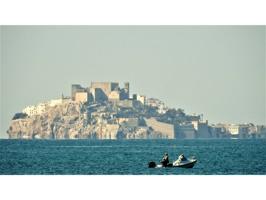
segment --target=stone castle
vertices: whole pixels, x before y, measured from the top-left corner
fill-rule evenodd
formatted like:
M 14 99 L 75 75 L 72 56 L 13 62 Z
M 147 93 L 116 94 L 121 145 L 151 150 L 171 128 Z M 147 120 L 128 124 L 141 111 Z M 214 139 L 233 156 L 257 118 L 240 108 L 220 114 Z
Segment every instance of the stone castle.
M 37 139 L 135 139 L 176 139 L 213 138 L 236 137 L 240 138 L 257 137 L 266 137 L 266 126 L 256 126 L 252 124 L 242 124 L 238 125 L 230 124 L 225 124 L 209 125 L 207 120 L 204 122 L 201 115 L 186 115 L 182 109 L 168 108 L 160 99 L 148 98 L 144 95 L 134 94 L 131 96 L 128 82 L 124 83 L 124 87 L 122 89 L 117 82 L 91 82 L 90 87 L 83 87 L 78 84 L 71 85 L 71 96 L 52 100 L 35 105 L 26 107 L 21 113 L 16 113 L 7 132 L 10 138 Z
M 71 98 L 73 101 L 82 102 L 96 102 L 113 101 L 128 100 L 129 98 L 129 84 L 127 81 L 124 85 L 124 89 L 119 87 L 119 83 L 115 82 L 91 82 L 91 86 L 86 88 L 85 88 L 78 84 L 74 84 L 72 85 Z

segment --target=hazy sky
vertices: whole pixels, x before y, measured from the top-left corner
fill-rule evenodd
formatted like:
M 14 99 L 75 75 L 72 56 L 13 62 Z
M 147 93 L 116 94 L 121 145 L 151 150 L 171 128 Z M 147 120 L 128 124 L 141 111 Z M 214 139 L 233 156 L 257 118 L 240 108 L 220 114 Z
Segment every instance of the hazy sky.
M 1 121 L 0 137 L 7 137 L 6 133 L 11 119 L 16 112 L 20 112 L 25 106 L 52 99 L 59 98 L 61 94 L 70 95 L 70 88 L 72 83 L 79 83 L 85 86 L 89 86 L 91 81 L 117 81 L 122 83 L 126 81 L 130 82 L 131 93 L 138 93 L 163 100 L 169 107 L 182 108 L 188 113 L 204 114 L 204 118 L 208 119 L 210 123 L 225 122 L 239 123 L 250 122 L 257 124 L 266 124 L 266 102 L 265 95 L 266 91 L 265 70 L 265 26 L 1 26 Z

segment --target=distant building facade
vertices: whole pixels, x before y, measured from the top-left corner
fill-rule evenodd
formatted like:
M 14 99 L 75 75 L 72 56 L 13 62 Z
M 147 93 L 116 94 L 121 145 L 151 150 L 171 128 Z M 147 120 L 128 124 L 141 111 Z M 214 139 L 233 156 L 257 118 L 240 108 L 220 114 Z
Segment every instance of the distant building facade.
M 243 124 L 230 124 L 227 128 L 228 132 L 232 135 L 230 136 L 242 138 L 247 138 L 248 136 L 249 131 L 249 127 L 247 125 Z

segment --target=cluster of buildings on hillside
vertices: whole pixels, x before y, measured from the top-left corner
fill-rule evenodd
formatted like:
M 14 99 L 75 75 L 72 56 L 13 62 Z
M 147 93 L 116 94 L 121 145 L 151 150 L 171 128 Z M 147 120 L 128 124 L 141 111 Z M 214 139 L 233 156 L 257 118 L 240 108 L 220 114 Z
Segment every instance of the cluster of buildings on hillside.
M 71 85 L 71 97 L 63 97 L 60 99 L 53 100 L 33 106 L 26 107 L 23 112 L 30 116 L 42 114 L 48 107 L 52 107 L 66 103 L 76 103 L 86 105 L 86 117 L 88 126 L 93 127 L 90 131 L 96 134 L 98 139 L 110 139 L 125 138 L 129 139 L 136 138 L 141 138 L 145 139 L 152 138 L 165 138 L 169 139 L 182 138 L 186 139 L 203 138 L 228 138 L 232 137 L 239 138 L 253 138 L 266 137 L 266 126 L 258 126 L 251 124 L 220 124 L 210 125 L 207 120 L 203 121 L 201 115 L 187 115 L 180 109 L 170 109 L 160 100 L 153 98 L 146 98 L 146 96 L 137 94 L 130 95 L 129 82 L 124 83 L 124 87 L 122 89 L 117 82 L 91 82 L 90 87 L 83 87 L 78 84 Z
M 220 136 L 224 137 L 237 138 L 266 138 L 266 126 L 264 125 L 255 125 L 251 123 L 239 124 L 223 123 L 225 124 L 220 123 L 219 124 L 211 125 L 210 128 L 211 132 L 214 138 L 215 137 Z
M 66 98 L 62 96 L 62 98 L 58 99 L 56 99 L 45 102 L 40 103 L 36 105 L 32 105 L 28 106 L 22 110 L 22 112 L 27 114 L 28 116 L 39 115 L 43 114 L 47 109 L 49 107 L 54 107 L 58 105 L 60 105 L 64 103 L 70 102 L 70 100 L 67 96 Z
M 248 138 L 266 138 L 266 126 L 262 125 L 246 124 L 213 124 L 209 125 L 207 120 L 205 121 L 198 120 L 196 121 L 189 121 L 182 123 L 171 124 L 158 121 L 154 118 L 149 118 L 151 119 L 146 119 L 146 124 L 151 127 L 156 131 L 164 133 L 164 138 L 168 138 L 172 139 L 179 138 L 187 139 L 206 138 L 239 138 L 243 139 Z

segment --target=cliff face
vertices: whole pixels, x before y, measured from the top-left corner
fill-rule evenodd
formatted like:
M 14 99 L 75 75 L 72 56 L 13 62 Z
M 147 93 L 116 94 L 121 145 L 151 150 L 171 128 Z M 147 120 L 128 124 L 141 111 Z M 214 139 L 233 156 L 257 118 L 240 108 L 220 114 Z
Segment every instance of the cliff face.
M 16 113 L 7 132 L 10 139 L 75 139 L 79 138 L 86 139 L 84 138 L 95 139 L 138 139 L 155 138 L 160 135 L 152 131 L 147 127 L 139 126 L 138 122 L 138 118 L 122 118 L 129 121 L 120 123 L 118 119 L 114 115 L 119 114 L 113 111 L 118 109 L 117 107 L 113 108 L 111 104 L 97 105 L 91 111 L 86 104 L 69 101 L 56 106 L 48 106 L 43 113 L 29 116 L 23 113 Z M 119 113 L 125 115 L 128 111 Z
M 83 131 L 86 127 L 86 114 L 86 110 L 84 105 L 82 104 L 72 102 L 70 103 L 63 103 L 62 105 L 58 105 L 53 107 L 47 107 L 44 113 L 40 115 L 35 115 L 22 118 L 15 119 L 11 121 L 11 124 L 7 132 L 10 138 L 27 138 L 32 139 L 36 138 L 51 139 L 76 138 L 78 137 L 81 132 L 86 133 Z
M 174 138 L 175 135 L 173 123 L 176 121 L 192 120 L 190 118 L 195 116 L 188 116 L 183 113 L 182 110 L 169 110 L 164 114 L 160 114 L 156 108 L 144 105 L 137 101 L 104 102 L 92 104 L 80 103 L 69 99 L 65 101 L 56 100 L 52 103 L 42 103 L 35 107 L 33 106 L 34 110 L 24 110 L 24 113 L 16 113 L 7 132 L 10 139 L 87 139 L 146 139 L 169 138 Z M 147 119 L 152 117 L 157 118 L 151 122 L 153 123 L 147 123 Z

